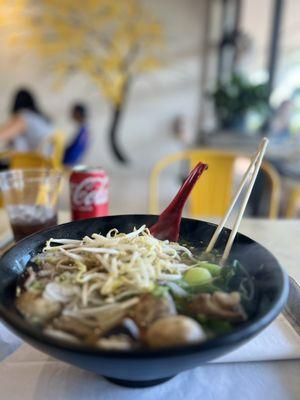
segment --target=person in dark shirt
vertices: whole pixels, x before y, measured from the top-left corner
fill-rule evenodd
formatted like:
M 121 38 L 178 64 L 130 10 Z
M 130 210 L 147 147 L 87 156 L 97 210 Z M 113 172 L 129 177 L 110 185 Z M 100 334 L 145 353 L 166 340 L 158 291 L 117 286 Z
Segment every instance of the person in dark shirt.
M 67 147 L 65 151 L 63 163 L 69 166 L 73 166 L 81 162 L 86 152 L 88 146 L 89 140 L 89 130 L 87 124 L 87 113 L 86 106 L 78 103 L 73 106 L 71 112 L 71 116 L 78 126 L 77 131 L 72 141 Z

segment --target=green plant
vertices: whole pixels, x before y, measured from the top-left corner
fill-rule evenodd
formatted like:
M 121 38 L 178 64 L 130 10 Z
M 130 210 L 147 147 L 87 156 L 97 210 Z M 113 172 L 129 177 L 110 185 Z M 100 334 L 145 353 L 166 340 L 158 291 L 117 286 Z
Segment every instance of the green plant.
M 258 84 L 252 84 L 243 76 L 239 74 L 234 74 L 229 82 L 225 83 L 218 82 L 216 89 L 212 94 L 213 99 L 219 125 L 220 128 L 231 128 L 235 126 L 237 121 L 243 119 L 248 111 L 256 111 L 265 115 L 267 114 L 268 108 L 268 92 L 266 83 Z

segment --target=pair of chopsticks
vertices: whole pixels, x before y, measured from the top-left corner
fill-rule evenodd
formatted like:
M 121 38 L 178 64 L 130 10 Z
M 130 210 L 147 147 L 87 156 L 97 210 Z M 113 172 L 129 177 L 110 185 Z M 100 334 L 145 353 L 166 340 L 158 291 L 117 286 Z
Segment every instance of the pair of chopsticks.
M 216 229 L 204 253 L 210 253 L 213 249 L 217 240 L 229 217 L 249 177 L 251 177 L 241 205 L 223 253 L 221 260 L 221 266 L 225 263 L 228 257 L 241 221 L 245 210 L 254 185 L 266 150 L 268 143 L 268 138 L 263 138 L 256 153 L 253 158 L 247 170 L 244 175 L 239 187 L 226 213 Z

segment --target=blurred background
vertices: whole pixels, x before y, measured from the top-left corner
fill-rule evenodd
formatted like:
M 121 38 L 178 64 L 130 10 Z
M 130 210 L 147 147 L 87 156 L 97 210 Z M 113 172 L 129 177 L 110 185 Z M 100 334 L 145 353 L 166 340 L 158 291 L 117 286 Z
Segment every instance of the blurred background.
M 300 195 L 300 25 L 300 3 L 295 0 L 146 0 L 97 1 L 58 0 L 0 0 L 0 86 L 0 141 L 4 165 L 8 151 L 43 154 L 67 174 L 74 165 L 102 166 L 108 173 L 111 187 L 110 206 L 111 213 L 140 213 L 157 210 L 167 204 L 180 185 L 195 157 L 208 161 L 213 176 L 218 176 L 205 196 L 208 204 L 212 196 L 219 202 L 225 202 L 247 165 L 248 156 L 255 150 L 262 136 L 267 136 L 270 140 L 265 166 L 252 196 L 248 214 L 257 217 L 299 217 Z M 193 215 L 218 216 L 224 208 L 202 209 L 194 204 L 187 212 Z M 62 192 L 61 208 L 69 208 L 66 184 Z M 25 131 L 30 140 L 26 145 L 19 140 Z M 162 165 L 162 158 L 180 154 L 174 161 L 167 158 Z M 225 186 L 230 188 L 230 193 L 224 194 Z

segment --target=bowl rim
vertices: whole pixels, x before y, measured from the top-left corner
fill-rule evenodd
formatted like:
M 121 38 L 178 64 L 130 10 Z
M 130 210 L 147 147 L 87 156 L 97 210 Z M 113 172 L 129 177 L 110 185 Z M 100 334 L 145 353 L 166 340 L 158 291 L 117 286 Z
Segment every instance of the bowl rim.
M 0 303 L 0 320 L 11 330 L 17 335 L 31 343 L 35 341 L 44 346 L 50 346 L 57 350 L 89 356 L 106 358 L 135 359 L 142 359 L 174 357 L 199 353 L 205 354 L 211 350 L 233 345 L 241 344 L 249 338 L 261 331 L 277 317 L 286 303 L 288 297 L 289 287 L 288 276 L 276 258 L 270 251 L 256 241 L 239 232 L 237 236 L 245 238 L 256 244 L 272 257 L 277 264 L 276 267 L 280 273 L 281 283 L 281 290 L 275 299 L 271 308 L 266 313 L 261 316 L 257 316 L 246 322 L 241 326 L 237 326 L 234 330 L 230 332 L 205 341 L 201 343 L 158 349 L 145 348 L 133 350 L 108 350 L 90 346 L 73 344 L 45 335 L 41 330 L 37 329 L 20 316 L 13 314 Z M 74 221 L 54 226 L 28 236 L 15 244 L 1 255 L 0 260 L 0 266 L 5 260 L 5 258 L 15 251 L 22 244 L 42 234 L 51 234 L 51 231 L 57 231 L 58 228 L 68 226 L 85 221 L 93 221 L 105 219 L 125 217 L 158 217 L 158 215 L 146 214 L 121 214 L 103 217 L 91 218 L 80 221 Z M 182 218 L 182 220 L 189 221 L 194 221 L 215 227 L 217 224 L 201 220 L 189 218 Z M 232 230 L 228 228 L 223 228 L 229 232 Z

